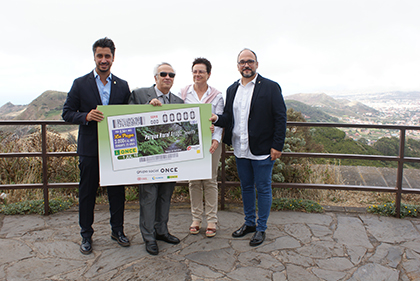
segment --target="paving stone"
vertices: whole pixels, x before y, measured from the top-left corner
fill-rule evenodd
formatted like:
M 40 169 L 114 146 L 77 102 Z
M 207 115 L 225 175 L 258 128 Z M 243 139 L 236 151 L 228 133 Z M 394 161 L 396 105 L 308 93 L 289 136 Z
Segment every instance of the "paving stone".
M 1 251 L 0 258 L 0 265 L 16 261 L 34 256 L 34 254 L 31 248 L 22 242 L 10 239 L 0 239 L 0 247 Z
M 360 219 L 354 217 L 350 217 L 339 215 L 337 217 L 338 223 L 336 231 L 334 233 L 333 238 L 338 240 L 337 242 L 347 246 L 347 248 L 351 248 L 353 246 L 362 246 L 366 248 L 373 248 L 372 244 L 370 243 L 367 235 L 366 230 L 362 223 Z M 353 235 L 349 235 L 350 232 Z
M 284 272 L 275 272 L 274 271 L 272 280 L 275 281 L 287 281 L 286 273 Z
M 238 256 L 237 260 L 239 263 L 241 267 L 259 267 L 267 269 L 284 270 L 285 268 L 277 259 L 268 254 L 255 252 L 251 251 L 247 251 L 247 252 L 242 253 Z
M 122 247 L 118 246 L 115 248 L 109 249 L 99 253 L 97 258 L 95 262 L 84 275 L 84 276 L 88 278 L 92 278 L 105 272 L 110 271 L 119 267 L 130 263 L 140 259 L 146 256 L 150 256 L 144 249 L 143 247 L 133 245 L 129 247 Z
M 53 258 L 42 259 L 38 258 L 30 258 L 21 260 L 13 264 L 9 267 L 6 270 L 7 279 L 12 280 L 21 280 L 25 281 L 30 280 L 48 280 L 52 276 L 65 272 L 74 270 L 75 268 L 79 268 L 87 266 L 84 261 L 78 261 L 68 260 L 64 262 L 61 260 Z
M 298 240 L 292 237 L 288 236 L 284 236 L 278 238 L 273 242 L 269 244 L 264 243 L 263 246 L 259 246 L 256 251 L 263 252 L 267 252 L 265 253 L 271 252 L 277 250 L 288 249 L 292 249 L 300 247 L 301 245 Z
M 37 242 L 46 241 L 54 239 L 53 236 L 55 233 L 56 232 L 52 229 L 42 229 L 44 230 L 34 231 L 28 232 L 23 235 L 22 235 L 21 239 L 25 241 L 33 242 Z
M 420 261 L 418 260 L 413 259 L 411 260 L 410 260 L 402 262 L 402 266 L 404 269 L 409 280 L 420 280 Z
M 201 252 L 197 252 L 186 255 L 186 258 L 190 260 L 199 264 L 206 265 L 217 270 L 220 270 L 224 272 L 230 272 L 233 268 L 236 260 L 232 258 L 235 254 L 234 249 L 228 248 L 226 249 L 220 249 L 209 251 Z
M 361 215 L 360 217 L 367 226 L 368 231 L 380 242 L 395 243 L 399 243 L 416 239 L 420 239 L 420 235 L 417 230 L 409 220 L 400 219 L 389 217 L 382 217 L 375 215 Z
M 313 274 L 309 272 L 304 268 L 303 267 L 289 264 L 286 267 L 287 280 L 300 281 L 319 281 L 319 278 L 318 278 Z
M 89 255 L 80 255 L 79 248 L 81 246 L 73 242 L 65 241 L 52 241 L 48 243 L 40 242 L 35 242 L 34 245 L 36 251 L 44 257 L 55 258 L 69 259 L 76 260 L 89 260 Z
M 6 265 L 0 265 L 0 280 L 7 280 L 3 278 L 7 277 L 6 276 L 5 273 L 5 269 Z
M 63 211 L 65 212 L 60 212 L 55 214 L 49 215 L 45 220 L 47 226 L 51 228 L 60 228 L 77 225 L 78 227 L 78 221 L 79 219 L 78 212 L 77 212 Z
M 187 279 L 188 273 L 188 269 L 186 265 L 178 262 L 174 262 L 158 256 L 149 256 L 149 257 L 140 260 L 133 264 L 118 271 L 118 273 L 112 276 L 112 281 L 117 280 L 121 281 L 130 280 L 166 280 L 183 281 Z
M 292 236 L 300 241 L 305 244 L 311 242 L 311 233 L 309 229 L 306 225 L 302 224 L 288 224 L 284 226 L 284 231 L 291 236 Z
M 194 262 L 190 262 L 188 265 L 188 269 L 190 270 L 192 275 L 196 275 L 194 276 L 199 277 L 206 279 L 214 279 L 223 277 L 224 276 L 220 273 L 216 272 L 212 270 L 208 267 Z
M 118 275 L 118 270 L 115 269 L 115 270 L 108 271 L 95 277 L 94 280 L 97 281 L 103 281 L 114 280 L 112 281 L 120 280 L 122 281 L 123 279 L 120 279 Z M 124 279 L 124 280 L 128 280 L 126 279 Z M 88 280 L 90 279 L 85 279 Z M 126 277 L 125 275 L 124 277 Z
M 308 245 L 304 245 L 303 247 L 296 249 L 296 252 L 300 255 L 307 257 L 316 258 L 328 258 L 333 256 L 334 252 L 333 253 L 334 245 L 336 243 L 327 243 L 319 241 L 314 241 L 314 242 Z
M 347 258 L 341 257 L 331 257 L 333 258 L 323 259 L 319 259 L 315 261 L 318 266 L 322 269 L 329 270 L 338 271 L 342 271 L 347 270 L 353 267 L 353 265 Z
M 265 280 L 270 281 L 272 280 L 271 275 L 272 277 L 272 273 L 268 270 L 256 267 L 240 267 L 227 274 L 227 276 L 233 280 L 244 281 L 254 281 L 256 280 L 263 281 Z
M 330 235 L 333 233 L 331 229 L 329 227 L 321 225 L 313 224 L 308 224 L 308 226 L 312 232 L 314 236 L 319 237 L 323 237 L 329 235 Z
M 283 264 L 292 264 L 299 265 L 305 267 L 307 267 L 315 265 L 315 263 L 311 257 L 305 256 L 300 255 L 293 251 L 280 251 L 276 256 L 276 258 L 280 260 Z
M 350 281 L 364 281 L 368 280 L 383 281 L 398 281 L 399 276 L 399 272 L 397 270 L 388 268 L 378 264 L 370 263 L 358 268 L 349 280 Z
M 385 243 L 383 243 L 377 247 L 375 254 L 368 260 L 371 262 L 380 264 L 394 268 L 398 266 L 402 259 L 403 251 L 401 247 L 399 246 L 395 246 Z
M 84 272 L 86 269 L 86 267 L 80 267 L 82 268 L 78 268 L 71 270 L 73 271 L 58 274 L 51 277 L 51 280 L 88 280 L 82 276 Z
M 352 246 L 348 249 L 347 250 L 348 255 L 350 258 L 351 262 L 355 265 L 359 264 L 365 255 L 367 251 L 367 250 L 365 247 L 361 246 Z
M 106 207 L 98 208 L 94 225 L 95 231 L 93 242 L 94 252 L 90 255 L 83 255 L 78 251 L 81 239 L 77 212 L 65 212 L 50 216 L 8 216 L 0 215 L 0 280 L 61 280 L 115 280 L 119 281 L 132 280 L 242 280 L 246 278 L 258 280 L 267 276 L 268 280 L 284 281 L 289 280 L 350 280 L 380 280 L 384 275 L 393 278 L 399 275 L 399 281 L 420 280 L 420 240 L 418 228 L 420 220 L 411 218 L 401 220 L 393 218 L 384 218 L 369 214 L 354 213 L 350 214 L 338 213 L 311 214 L 295 212 L 271 212 L 266 241 L 260 246 L 250 248 L 249 243 L 252 234 L 239 238 L 231 238 L 231 233 L 243 223 L 243 212 L 219 211 L 220 222 L 217 236 L 211 239 L 205 237 L 203 228 L 199 235 L 190 235 L 188 229 L 191 219 L 190 209 L 171 209 L 169 226 L 170 232 L 181 239 L 181 243 L 175 246 L 158 240 L 160 252 L 158 256 L 151 256 L 145 251 L 144 242 L 138 227 L 138 210 L 126 209 L 125 220 L 125 230 L 132 244 L 130 248 L 123 248 L 110 238 L 109 212 Z M 392 233 L 380 234 L 391 226 L 399 230 Z M 384 242 L 380 240 L 386 240 L 402 242 Z
M 420 254 L 420 240 L 416 240 L 407 242 L 401 244 L 401 246 L 412 250 L 419 254 Z
M 312 271 L 316 276 L 323 280 L 329 281 L 333 281 L 342 280 L 346 275 L 346 273 L 344 272 L 334 271 L 330 270 L 326 270 L 318 268 L 313 268 Z
M 3 224 L 0 230 L 0 237 L 9 238 L 15 237 L 19 237 L 31 231 L 43 229 L 46 226 L 42 217 L 38 215 L 14 215 L 12 216 L 5 216 L 3 220 Z
M 197 252 L 202 252 L 226 248 L 230 247 L 229 242 L 228 240 L 223 239 L 218 239 L 218 237 L 215 237 L 211 239 L 205 238 L 207 239 L 197 239 L 198 241 L 188 246 L 181 250 L 180 254 L 185 256 L 186 255 Z
M 77 223 L 77 226 L 70 227 L 64 228 L 54 229 L 54 233 L 53 240 L 67 240 L 79 243 L 79 245 L 82 240 L 80 233 L 80 228 Z
M 269 222 L 276 225 L 281 225 L 297 223 L 312 224 L 316 224 L 321 225 L 328 226 L 332 223 L 332 218 L 329 214 L 307 213 L 300 212 L 284 211 L 280 211 L 278 212 L 271 212 L 270 215 Z
M 249 239 L 232 239 L 231 242 L 231 246 L 235 251 L 240 253 L 250 251 L 248 250 L 254 249 L 249 245 L 250 237 L 251 237 L 250 235 Z M 262 245 L 268 244 L 267 243 L 267 241 L 265 241 Z

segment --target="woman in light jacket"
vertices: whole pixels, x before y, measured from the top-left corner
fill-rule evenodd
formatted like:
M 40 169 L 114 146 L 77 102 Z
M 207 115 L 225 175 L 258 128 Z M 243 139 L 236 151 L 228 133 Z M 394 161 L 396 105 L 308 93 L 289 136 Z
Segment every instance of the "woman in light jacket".
M 207 222 L 206 237 L 212 237 L 216 236 L 218 200 L 218 193 L 217 174 L 222 145 L 220 145 L 223 129 L 219 127 L 215 127 L 212 137 L 212 143 L 210 149 L 212 156 L 212 178 L 208 180 L 194 180 L 189 182 L 190 202 L 191 200 L 192 223 L 189 230 L 190 234 L 198 234 L 200 230 L 203 214 L 203 190 L 205 201 L 205 213 Z M 212 113 L 217 114 L 223 114 L 224 104 L 222 93 L 207 84 L 207 80 L 210 78 L 212 65 L 206 58 L 196 58 L 192 64 L 193 84 L 187 86 L 181 89 L 181 96 L 186 104 L 197 103 L 208 103 L 212 104 Z

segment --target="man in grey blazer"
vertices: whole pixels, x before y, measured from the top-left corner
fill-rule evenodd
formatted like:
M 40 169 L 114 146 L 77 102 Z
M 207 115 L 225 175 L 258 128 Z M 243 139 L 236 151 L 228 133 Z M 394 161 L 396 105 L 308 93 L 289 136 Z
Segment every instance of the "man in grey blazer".
M 175 182 L 166 182 L 164 183 L 159 183 L 143 184 L 139 185 L 140 221 L 140 228 L 146 247 L 146 251 L 150 254 L 157 255 L 159 251 L 156 240 L 160 240 L 177 245 L 181 241 L 169 233 L 167 225 L 168 221 L 171 197 L 175 186 Z M 154 68 L 154 77 L 156 84 L 148 88 L 142 88 L 133 90 L 129 99 L 129 104 L 151 104 L 155 106 L 160 106 L 163 104 L 176 104 L 184 103 L 184 101 L 169 91 L 174 83 L 175 72 L 171 65 L 167 63 L 161 63 Z

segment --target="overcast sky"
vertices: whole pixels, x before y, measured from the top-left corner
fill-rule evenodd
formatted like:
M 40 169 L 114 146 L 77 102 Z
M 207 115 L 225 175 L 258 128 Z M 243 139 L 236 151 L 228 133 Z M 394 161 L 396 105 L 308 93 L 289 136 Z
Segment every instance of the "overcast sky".
M 172 0 L 142 1 L 76 0 L 68 1 L 46 0 L 14 0 L 4 2 L 0 11 L 1 40 L 0 49 L 0 106 L 10 101 L 14 104 L 28 104 L 46 90 L 68 91 L 74 79 L 91 71 L 94 67 L 92 45 L 97 39 L 107 36 L 113 40 L 117 48 L 112 73 L 128 81 L 131 89 L 151 86 L 154 82 L 152 71 L 156 64 L 163 61 L 172 63 L 177 73 L 172 91 L 177 93 L 182 86 L 192 83 L 191 64 L 195 57 L 205 57 L 213 63 L 213 69 L 209 84 L 224 92 L 229 85 L 239 78 L 236 66 L 236 57 L 240 50 L 246 47 L 255 51 L 258 56 L 260 74 L 279 83 L 285 96 L 297 93 L 356 94 L 389 91 L 420 91 L 420 74 L 420 0 L 313 0 L 231 1 L 227 0 L 199 1 Z

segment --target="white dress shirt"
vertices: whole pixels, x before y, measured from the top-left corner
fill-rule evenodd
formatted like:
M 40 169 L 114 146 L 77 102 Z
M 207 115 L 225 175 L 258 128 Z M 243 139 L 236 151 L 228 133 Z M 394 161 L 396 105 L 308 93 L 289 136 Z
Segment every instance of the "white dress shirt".
M 258 73 L 253 80 L 246 85 L 243 85 L 240 79 L 239 84 L 234 101 L 233 106 L 234 127 L 232 131 L 232 145 L 234 149 L 234 155 L 238 158 L 244 158 L 254 160 L 264 160 L 271 155 L 253 155 L 250 150 L 249 146 L 248 129 L 248 120 L 250 112 L 250 107 L 253 93 Z
M 184 103 L 187 104 L 200 103 L 204 103 L 202 102 L 210 93 L 210 88 L 208 88 L 206 92 L 204 94 L 200 100 L 192 84 L 188 89 L 186 97 Z M 211 101 L 212 107 L 212 113 L 217 114 L 223 114 L 224 108 L 224 102 L 223 97 L 221 93 L 220 93 Z M 223 128 L 216 126 L 213 134 L 212 135 L 212 140 L 217 140 L 220 144 L 222 135 L 223 129 Z M 181 94 L 178 95 L 181 96 Z

